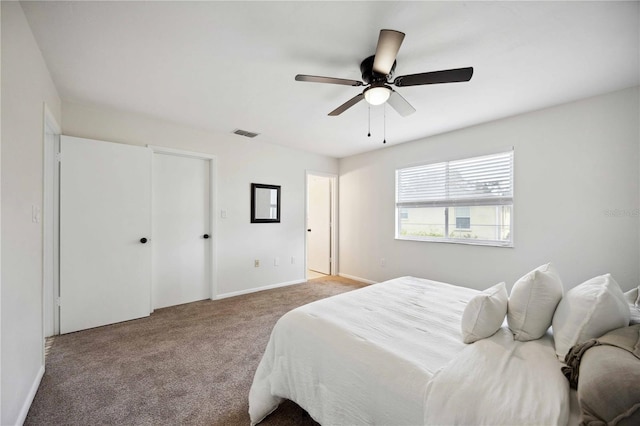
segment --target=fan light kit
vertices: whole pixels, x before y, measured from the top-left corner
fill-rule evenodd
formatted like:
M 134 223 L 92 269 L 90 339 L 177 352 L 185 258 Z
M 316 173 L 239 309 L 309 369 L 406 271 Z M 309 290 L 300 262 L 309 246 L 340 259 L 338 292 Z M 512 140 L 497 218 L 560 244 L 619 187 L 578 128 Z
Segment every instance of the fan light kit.
M 406 34 L 393 30 L 384 29 L 380 31 L 375 54 L 363 60 L 360 66 L 363 81 L 346 79 L 299 74 L 294 78 L 297 81 L 336 84 L 352 86 L 369 86 L 361 93 L 350 99 L 327 115 L 332 116 L 337 116 L 364 99 L 371 105 L 381 105 L 388 102 L 391 107 L 402 116 L 407 116 L 417 111 L 398 93 L 388 85 L 399 87 L 469 81 L 473 74 L 473 68 L 471 67 L 429 72 L 400 76 L 393 79 L 398 51 Z
M 375 106 L 380 105 L 386 102 L 389 98 L 392 92 L 392 89 L 385 85 L 383 86 L 370 87 L 365 89 L 363 93 L 366 101 L 370 104 Z

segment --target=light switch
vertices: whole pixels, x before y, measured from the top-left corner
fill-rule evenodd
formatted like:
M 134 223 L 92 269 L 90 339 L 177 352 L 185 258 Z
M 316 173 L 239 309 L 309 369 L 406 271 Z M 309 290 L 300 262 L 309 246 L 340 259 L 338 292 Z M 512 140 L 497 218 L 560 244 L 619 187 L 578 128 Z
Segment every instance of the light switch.
M 225 219 L 227 216 L 226 210 L 221 210 L 220 214 L 222 219 Z

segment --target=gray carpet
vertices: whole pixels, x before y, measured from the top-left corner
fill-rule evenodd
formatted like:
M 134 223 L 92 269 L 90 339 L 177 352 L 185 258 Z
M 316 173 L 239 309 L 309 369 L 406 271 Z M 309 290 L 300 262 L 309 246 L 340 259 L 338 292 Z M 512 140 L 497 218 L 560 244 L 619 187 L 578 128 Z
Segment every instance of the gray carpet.
M 150 317 L 55 337 L 46 360 L 46 371 L 26 420 L 25 425 L 67 424 L 72 425 L 176 425 L 180 424 L 207 425 L 249 425 L 248 406 L 248 392 L 273 326 L 279 317 L 297 306 L 364 286 L 364 284 L 338 277 L 327 277 L 302 284 L 215 301 L 203 301 L 157 310 Z M 287 425 L 317 425 L 304 410 L 288 400 L 263 422 L 264 426 Z

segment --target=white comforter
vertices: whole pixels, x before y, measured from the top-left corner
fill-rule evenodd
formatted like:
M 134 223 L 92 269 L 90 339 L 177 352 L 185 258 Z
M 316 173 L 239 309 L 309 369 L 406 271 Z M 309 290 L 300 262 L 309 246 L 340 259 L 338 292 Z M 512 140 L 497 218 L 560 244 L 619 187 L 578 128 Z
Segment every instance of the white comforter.
M 291 399 L 307 410 L 314 419 L 325 425 L 377 424 L 382 425 L 413 425 L 437 423 L 478 423 L 477 418 L 486 423 L 509 423 L 503 411 L 525 413 L 530 423 L 551 424 L 566 424 L 566 410 L 559 408 L 568 389 L 556 383 L 557 376 L 562 377 L 552 346 L 518 345 L 511 339 L 495 339 L 502 350 L 486 344 L 463 345 L 460 330 L 460 321 L 465 305 L 478 291 L 411 277 L 403 277 L 309 304 L 289 312 L 277 322 L 256 373 L 249 397 L 249 408 L 252 424 L 256 424 L 276 408 L 283 398 Z M 487 384 L 493 386 L 501 380 L 488 380 L 477 371 L 484 368 L 490 377 L 490 370 L 516 375 L 519 368 L 511 368 L 530 347 L 542 348 L 533 351 L 534 357 L 551 355 L 558 374 L 548 373 L 552 381 L 538 380 L 534 388 L 523 385 L 523 380 L 516 380 L 516 390 L 504 385 L 494 393 L 486 391 Z M 479 404 L 477 416 L 468 399 L 472 395 L 477 399 L 489 395 L 485 403 Z M 543 412 L 521 411 L 535 401 L 535 407 L 544 407 Z M 465 385 L 461 398 L 454 395 L 459 383 Z M 461 414 L 456 417 L 441 417 L 451 410 Z M 509 349 L 513 345 L 528 348 L 523 351 Z M 548 369 L 551 361 L 542 363 L 542 368 Z M 514 378 L 504 377 L 507 382 Z
M 570 406 L 568 381 L 563 376 L 556 356 L 552 337 L 547 335 L 540 339 L 527 342 L 514 341 L 512 333 L 504 327 L 491 337 L 467 346 L 449 363 L 434 375 L 427 387 L 423 424 L 432 425 L 476 424 L 481 425 L 566 425 L 569 419 Z

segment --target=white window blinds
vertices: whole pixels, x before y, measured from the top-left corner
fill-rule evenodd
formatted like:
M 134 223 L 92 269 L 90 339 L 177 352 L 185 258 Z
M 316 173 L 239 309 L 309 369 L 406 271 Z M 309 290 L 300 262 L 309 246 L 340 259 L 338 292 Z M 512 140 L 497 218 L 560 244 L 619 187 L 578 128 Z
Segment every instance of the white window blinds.
M 431 207 L 468 206 L 509 205 L 513 203 L 513 151 L 496 154 L 400 169 L 396 171 L 397 193 L 396 207 Z

